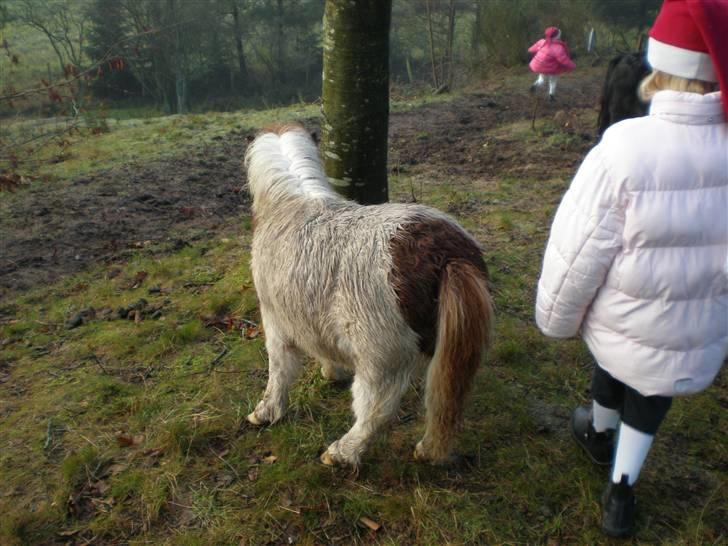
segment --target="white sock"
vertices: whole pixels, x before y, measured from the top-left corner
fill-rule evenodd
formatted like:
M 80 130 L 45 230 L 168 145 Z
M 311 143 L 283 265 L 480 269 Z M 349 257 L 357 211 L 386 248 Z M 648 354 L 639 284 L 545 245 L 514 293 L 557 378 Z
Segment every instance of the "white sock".
M 554 76 L 549 77 L 549 93 L 550 95 L 554 95 L 555 93 L 558 79 Z
M 627 425 L 623 422 L 620 427 L 612 472 L 612 481 L 615 483 L 620 483 L 622 475 L 627 475 L 629 485 L 633 485 L 636 481 L 652 444 L 654 436 L 639 431 Z
M 596 432 L 600 433 L 610 429 L 616 429 L 620 419 L 619 411 L 602 406 L 594 399 L 592 411 L 593 426 Z

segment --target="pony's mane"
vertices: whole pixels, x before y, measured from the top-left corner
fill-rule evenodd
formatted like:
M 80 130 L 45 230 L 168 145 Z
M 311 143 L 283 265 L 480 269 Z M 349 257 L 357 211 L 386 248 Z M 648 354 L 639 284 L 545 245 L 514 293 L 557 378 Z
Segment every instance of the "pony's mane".
M 302 126 L 289 124 L 265 132 L 258 136 L 248 148 L 245 157 L 245 164 L 248 170 L 248 186 L 254 200 L 264 197 L 275 201 L 296 196 L 314 199 L 325 199 L 337 196 L 328 183 L 320 160 L 317 146 L 309 134 Z

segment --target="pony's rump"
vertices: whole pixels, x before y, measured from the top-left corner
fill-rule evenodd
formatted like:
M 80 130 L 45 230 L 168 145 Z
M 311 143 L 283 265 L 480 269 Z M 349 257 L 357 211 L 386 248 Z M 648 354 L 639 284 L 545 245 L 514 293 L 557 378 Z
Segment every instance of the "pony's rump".
M 410 327 L 417 333 L 420 339 L 420 350 L 430 357 L 434 355 L 437 335 L 438 302 L 441 282 L 447 265 L 454 261 L 471 264 L 483 278 L 487 279 L 487 270 L 480 248 L 476 242 L 456 224 L 444 217 L 426 216 L 422 215 L 402 225 L 400 229 L 390 243 L 390 250 L 393 266 L 390 275 L 390 281 L 396 293 L 402 313 Z
M 393 263 L 390 281 L 395 291 L 402 314 L 410 327 L 418 334 L 420 351 L 432 358 L 428 371 L 425 396 L 427 412 L 425 434 L 417 449 L 416 456 L 435 461 L 446 461 L 450 455 L 453 438 L 461 422 L 465 399 L 476 371 L 483 360 L 491 341 L 493 325 L 493 308 L 487 285 L 487 269 L 478 244 L 456 224 L 443 218 L 423 217 L 403 226 L 390 245 Z

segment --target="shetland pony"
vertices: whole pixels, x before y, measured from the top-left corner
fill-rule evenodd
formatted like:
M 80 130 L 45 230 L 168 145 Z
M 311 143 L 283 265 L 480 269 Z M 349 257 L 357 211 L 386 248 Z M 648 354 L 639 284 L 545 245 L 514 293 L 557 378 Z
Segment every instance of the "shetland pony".
M 487 285 L 487 272 L 478 243 L 449 217 L 434 209 L 415 204 L 388 204 L 365 206 L 344 199 L 331 188 L 321 166 L 317 146 L 302 126 L 287 125 L 260 135 L 250 144 L 245 156 L 254 220 L 252 272 L 259 301 L 269 361 L 269 375 L 265 394 L 247 420 L 256 425 L 273 424 L 285 414 L 289 390 L 299 374 L 305 354 L 320 361 L 324 378 L 339 380 L 352 376 L 354 424 L 345 435 L 330 445 L 320 458 L 326 464 L 357 465 L 374 436 L 394 415 L 413 374 L 427 368 L 425 433 L 415 450 L 415 458 L 440 463 L 450 459 L 453 439 L 461 420 L 465 396 L 492 337 L 493 311 Z
M 647 113 L 648 107 L 640 98 L 638 92 L 640 81 L 649 74 L 650 70 L 643 52 L 632 52 L 628 53 L 620 53 L 610 61 L 606 73 L 600 100 L 600 109 L 597 122 L 597 137 L 601 137 L 608 127 L 624 119 L 643 116 Z

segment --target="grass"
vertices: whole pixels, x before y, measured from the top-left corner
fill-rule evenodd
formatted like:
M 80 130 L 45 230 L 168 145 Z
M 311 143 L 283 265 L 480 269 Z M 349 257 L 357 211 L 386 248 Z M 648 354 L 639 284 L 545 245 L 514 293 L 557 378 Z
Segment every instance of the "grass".
M 107 119 L 108 132 L 90 136 L 87 130 L 76 131 L 65 137 L 61 145 L 46 145 L 35 152 L 33 159 L 41 163 L 39 168 L 31 161 L 23 174 L 50 181 L 68 180 L 79 176 L 122 165 L 134 160 L 148 160 L 166 158 L 182 154 L 187 150 L 208 144 L 232 131 L 247 132 L 267 123 L 289 121 L 317 116 L 318 107 L 314 105 L 299 105 L 261 113 L 256 111 L 180 115 L 134 119 Z M 3 130 L 9 140 L 43 134 L 57 129 L 63 121 L 53 120 L 43 123 L 28 119 L 8 124 Z
M 526 178 L 463 179 L 452 176 L 434 182 L 432 171 L 392 177 L 390 191 L 393 199 L 409 197 L 413 187 L 419 201 L 450 212 L 484 244 L 498 316 L 496 342 L 486 365 L 477 375 L 460 438 L 460 447 L 472 464 L 439 469 L 416 463 L 410 453 L 422 430 L 422 397 L 416 384 L 407 392 L 395 425 L 374 443 L 358 476 L 319 464 L 317 454 L 351 425 L 350 392 L 325 381 L 312 362 L 292 393 L 288 415 L 275 427 L 256 429 L 244 423 L 266 385 L 266 358 L 262 336 L 245 336 L 210 319 L 230 317 L 260 322 L 249 266 L 250 218 L 241 218 L 239 238 L 202 240 L 173 253 L 144 248 L 122 264 L 102 266 L 4 301 L 0 309 L 0 544 L 48 544 L 66 540 L 102 544 L 440 544 L 609 543 L 599 531 L 599 496 L 607 478 L 574 447 L 566 429 L 570 409 L 586 400 L 592 359 L 580 340 L 548 341 L 532 323 L 534 288 L 551 217 L 571 173 L 558 171 L 547 181 Z M 639 542 L 674 544 L 720 544 L 727 536 L 725 379 L 701 395 L 676 401 L 640 480 Z M 74 161 L 48 166 L 48 175 L 63 179 L 116 164 L 115 150 L 141 159 L 153 154 L 172 154 L 185 139 L 205 140 L 239 127 L 256 126 L 270 120 L 317 115 L 314 106 L 259 113 L 195 115 L 114 123 L 110 134 L 73 142 Z M 526 125 L 517 123 L 498 127 L 489 137 L 547 149 L 568 145 L 568 135 L 556 132 L 537 139 Z M 114 311 L 143 299 L 162 313 L 139 321 L 113 318 Z M 97 316 L 74 329 L 67 328 L 69 318 L 92 306 Z M 362 517 L 382 525 L 376 532 L 367 527 Z M 134 288 L 139 271 L 148 273 L 141 285 Z M 88 158 L 95 154 L 102 158 L 95 167 Z
M 47 145 L 26 149 L 29 155 L 19 169 L 20 174 L 45 183 L 62 181 L 127 164 L 131 161 L 162 159 L 182 155 L 188 150 L 212 143 L 232 132 L 240 133 L 240 139 L 267 124 L 288 122 L 319 117 L 320 105 L 302 104 L 266 110 L 243 110 L 235 112 L 210 112 L 199 114 L 160 116 L 147 109 L 140 112 L 136 110 L 110 110 L 103 119 L 107 129 L 104 133 L 93 135 L 85 125 L 60 139 L 53 139 Z M 63 130 L 67 123 L 66 118 L 52 118 L 41 121 L 29 117 L 3 121 L 0 137 L 9 142 L 18 142 Z M 432 95 L 413 99 L 393 102 L 392 111 L 402 111 L 426 104 L 451 100 L 438 95 Z M 96 123 L 96 117 L 88 123 Z M 4 166 L 0 160 L 0 169 Z

